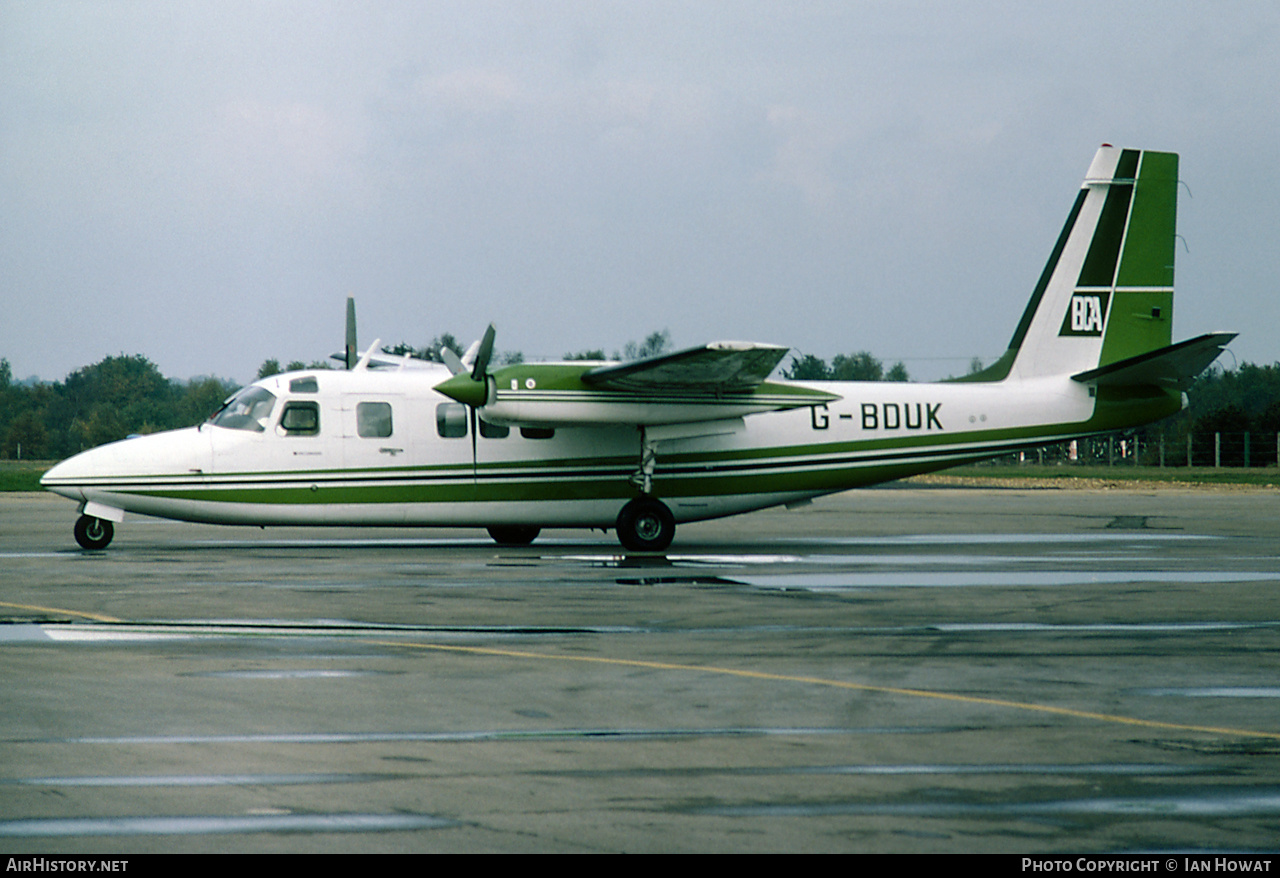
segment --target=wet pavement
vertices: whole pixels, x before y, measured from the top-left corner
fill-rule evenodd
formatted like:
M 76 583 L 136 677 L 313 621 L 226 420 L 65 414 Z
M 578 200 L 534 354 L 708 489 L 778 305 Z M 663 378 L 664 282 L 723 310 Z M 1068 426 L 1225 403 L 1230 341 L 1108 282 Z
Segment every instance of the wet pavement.
M 892 488 L 843 494 L 805 507 L 682 527 L 665 555 L 624 555 L 609 533 L 549 532 L 527 549 L 496 548 L 480 531 L 245 529 L 129 519 L 106 552 L 82 552 L 71 539 L 74 505 L 45 495 L 0 495 L 0 789 L 0 852 L 293 851 L 1271 851 L 1280 837 L 1280 492 L 1163 490 L 1057 491 Z

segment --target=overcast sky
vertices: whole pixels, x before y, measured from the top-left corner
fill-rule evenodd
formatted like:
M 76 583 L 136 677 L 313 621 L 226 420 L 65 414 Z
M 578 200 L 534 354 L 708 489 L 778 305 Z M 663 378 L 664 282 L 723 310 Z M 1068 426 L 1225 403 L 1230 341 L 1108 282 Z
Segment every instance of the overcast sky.
M 611 351 L 664 327 L 677 347 L 723 338 L 775 342 L 823 357 L 865 349 L 925 380 L 964 372 L 972 356 L 988 362 L 1003 351 L 1099 143 L 1181 153 L 1175 340 L 1214 330 L 1239 330 L 1235 358 L 1265 364 L 1280 360 L 1280 111 L 1280 3 L 1258 2 L 680 2 L 241 2 L 0 0 L 0 351 L 17 375 L 56 380 L 109 354 L 145 354 L 172 378 L 211 374 L 247 382 L 266 358 L 314 360 L 341 348 L 345 297 L 357 297 L 361 341 L 424 343 L 445 330 L 467 341 L 495 321 L 499 348 L 547 359 L 591 347 Z

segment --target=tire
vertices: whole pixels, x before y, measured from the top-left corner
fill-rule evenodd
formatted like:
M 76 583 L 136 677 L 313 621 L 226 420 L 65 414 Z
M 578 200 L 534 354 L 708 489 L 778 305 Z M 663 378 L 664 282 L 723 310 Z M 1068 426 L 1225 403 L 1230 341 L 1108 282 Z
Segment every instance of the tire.
M 82 515 L 77 521 L 74 528 L 74 535 L 77 542 L 82 548 L 89 550 L 100 550 L 109 545 L 113 537 L 113 526 L 110 521 L 86 515 Z
M 674 516 L 665 504 L 651 496 L 641 496 L 627 503 L 619 513 L 616 523 L 617 536 L 622 545 L 630 551 L 662 551 L 669 547 L 674 537 L 675 529 Z
M 538 536 L 540 532 L 540 528 L 528 525 L 502 525 L 488 527 L 487 531 L 493 540 L 500 545 L 509 546 L 522 546 L 531 544 Z

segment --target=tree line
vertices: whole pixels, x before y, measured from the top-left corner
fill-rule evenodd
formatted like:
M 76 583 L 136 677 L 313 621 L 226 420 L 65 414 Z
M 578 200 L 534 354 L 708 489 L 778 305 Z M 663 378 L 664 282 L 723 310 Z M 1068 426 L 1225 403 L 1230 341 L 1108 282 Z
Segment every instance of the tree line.
M 97 363 L 72 372 L 64 381 L 31 385 L 14 384 L 8 359 L 0 360 L 0 459 L 61 459 L 85 449 L 137 433 L 156 432 L 200 423 L 218 408 L 224 399 L 237 389 L 237 383 L 209 377 L 182 382 L 165 378 L 154 364 L 142 355 L 109 356 Z
M 0 358 L 0 459 L 62 459 L 79 451 L 131 435 L 190 426 L 205 421 L 238 386 L 235 382 L 209 376 L 183 382 L 167 378 L 143 355 L 118 355 L 72 372 L 61 383 L 15 384 L 9 362 Z M 1147 436 L 1158 434 L 1175 443 L 1185 441 L 1186 436 L 1212 433 L 1274 435 L 1280 432 L 1280 363 L 1264 366 L 1244 363 L 1231 370 L 1214 368 L 1201 375 L 1188 392 L 1190 406 L 1174 418 L 1147 428 Z M 909 381 L 905 367 L 899 361 L 888 368 L 871 354 L 864 351 L 834 357 L 830 364 L 814 355 L 797 354 L 781 371 L 785 378 L 800 380 Z M 670 352 L 670 336 L 664 329 L 614 352 L 614 359 L 627 360 Z M 404 344 L 383 350 L 439 361 L 439 349 L 443 344 L 461 355 L 462 347 L 450 333 L 444 333 L 420 350 Z M 329 363 L 296 361 L 283 365 L 271 358 L 259 368 L 258 377 L 305 368 L 330 368 Z M 606 359 L 602 348 L 565 354 L 566 359 Z M 522 362 L 519 351 L 497 354 L 498 363 Z
M 1214 434 L 1220 434 L 1224 443 L 1217 457 L 1224 466 L 1254 466 L 1272 464 L 1277 462 L 1277 436 L 1280 432 L 1280 363 L 1261 366 L 1245 362 L 1230 370 L 1214 367 L 1202 374 L 1188 391 L 1189 405 L 1179 414 L 1163 422 L 1148 426 L 1144 431 L 1148 450 L 1162 438 L 1165 443 L 1169 462 L 1178 466 L 1186 463 L 1185 449 L 1188 436 L 1192 439 L 1194 466 L 1211 466 L 1215 464 Z M 1246 434 L 1252 438 L 1252 444 L 1244 440 Z

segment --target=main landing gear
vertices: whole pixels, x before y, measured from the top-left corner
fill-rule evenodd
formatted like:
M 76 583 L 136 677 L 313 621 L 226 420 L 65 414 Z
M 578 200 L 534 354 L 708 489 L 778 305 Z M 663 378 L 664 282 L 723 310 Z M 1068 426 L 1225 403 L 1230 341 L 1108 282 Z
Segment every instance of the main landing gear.
M 540 528 L 527 525 L 504 525 L 487 527 L 487 530 L 491 538 L 500 545 L 507 546 L 522 546 L 531 544 L 540 533 Z
M 619 540 L 626 549 L 633 551 L 663 551 L 672 543 L 675 531 L 674 516 L 666 505 L 651 495 L 643 495 L 628 502 L 619 513 L 616 522 L 616 532 Z
M 640 489 L 641 494 L 626 504 L 619 513 L 615 525 L 618 539 L 625 548 L 631 551 L 663 551 L 670 545 L 674 537 L 675 527 L 674 517 L 669 508 L 651 493 L 657 455 L 658 439 L 642 424 L 639 428 L 640 440 L 640 467 L 631 477 L 631 481 Z
M 77 542 L 83 549 L 96 550 L 104 549 L 112 540 L 114 532 L 112 523 L 106 520 L 86 515 L 80 515 L 74 527 L 74 535 Z
M 637 552 L 660 552 L 666 550 L 673 541 L 675 530 L 674 515 L 666 504 L 652 495 L 651 491 L 656 461 L 657 441 L 641 426 L 640 430 L 641 444 L 640 468 L 630 478 L 640 489 L 640 495 L 627 502 L 616 516 L 615 527 L 618 540 L 626 550 Z M 496 543 L 505 546 L 523 546 L 532 543 L 540 533 L 539 527 L 528 525 L 495 525 L 487 528 L 489 534 Z

